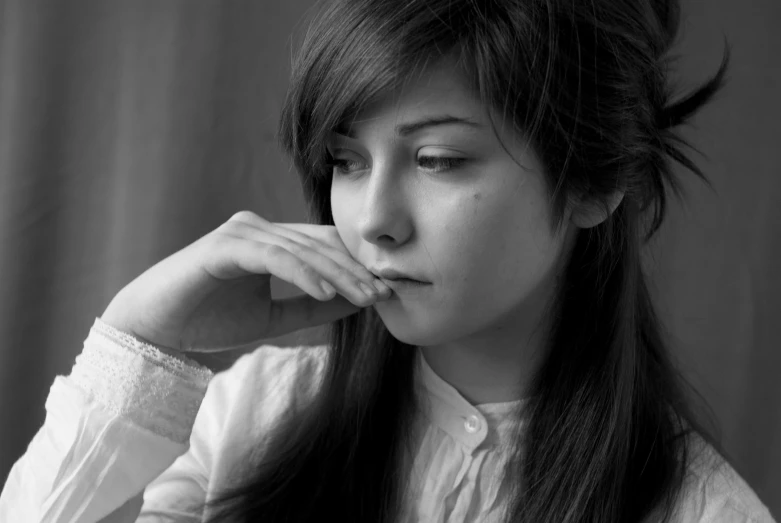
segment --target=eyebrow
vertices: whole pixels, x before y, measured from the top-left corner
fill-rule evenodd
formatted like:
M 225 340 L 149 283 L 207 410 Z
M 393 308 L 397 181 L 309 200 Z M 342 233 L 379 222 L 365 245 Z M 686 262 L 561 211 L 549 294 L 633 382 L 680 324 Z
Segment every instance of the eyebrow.
M 395 131 L 398 136 L 405 137 L 415 133 L 423 129 L 438 126 L 458 124 L 468 126 L 477 129 L 484 129 L 483 125 L 467 118 L 459 117 L 448 115 L 437 115 L 428 117 L 412 122 L 399 124 L 395 127 Z M 357 135 L 349 130 L 342 124 L 333 131 L 336 133 L 353 139 L 357 139 Z

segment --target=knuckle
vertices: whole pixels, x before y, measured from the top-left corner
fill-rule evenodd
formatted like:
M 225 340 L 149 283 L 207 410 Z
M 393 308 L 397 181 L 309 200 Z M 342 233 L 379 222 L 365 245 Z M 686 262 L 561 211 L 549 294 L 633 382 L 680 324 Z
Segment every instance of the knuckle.
M 301 245 L 284 237 L 280 237 L 275 240 L 278 241 L 280 246 L 289 252 L 297 256 L 301 256 L 304 250 Z
M 213 234 L 209 234 L 203 238 L 201 244 L 205 246 L 207 251 L 219 251 L 225 249 L 236 240 L 231 234 L 226 234 L 227 231 L 219 229 Z
M 296 270 L 303 278 L 307 279 L 315 275 L 315 272 L 313 268 L 307 264 L 300 261 L 297 265 Z
M 257 214 L 251 211 L 247 210 L 242 210 L 232 215 L 229 221 L 238 221 L 248 223 L 257 223 L 262 220 Z
M 266 251 L 266 255 L 271 258 L 281 257 L 289 253 L 287 250 L 280 246 L 275 244 L 267 244 Z
M 337 270 L 337 277 L 342 280 L 347 280 L 351 282 L 355 282 L 355 278 L 351 271 L 344 267 L 340 266 Z
M 373 279 L 373 274 L 365 267 L 359 263 L 352 261 L 353 270 L 355 275 L 360 278 L 368 277 Z
M 224 233 L 235 234 L 238 229 L 238 221 L 232 219 L 225 222 L 220 225 L 215 231 L 219 233 Z

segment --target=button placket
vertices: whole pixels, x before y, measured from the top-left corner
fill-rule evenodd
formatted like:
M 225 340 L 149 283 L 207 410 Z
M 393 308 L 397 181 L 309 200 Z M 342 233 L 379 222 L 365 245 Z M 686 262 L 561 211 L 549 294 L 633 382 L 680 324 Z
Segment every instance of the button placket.
M 484 440 L 487 434 L 487 422 L 477 413 L 473 411 L 473 412 L 464 416 L 462 414 L 462 428 L 465 440 L 472 453 Z
M 464 427 L 467 433 L 472 434 L 479 432 L 482 425 L 481 421 L 478 416 L 474 415 L 469 415 L 466 419 L 464 423 Z

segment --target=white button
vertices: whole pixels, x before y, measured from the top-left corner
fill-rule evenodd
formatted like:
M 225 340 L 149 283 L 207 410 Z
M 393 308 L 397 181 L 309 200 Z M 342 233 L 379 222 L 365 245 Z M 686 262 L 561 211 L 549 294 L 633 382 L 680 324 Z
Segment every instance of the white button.
M 472 415 L 464 422 L 465 430 L 469 433 L 475 433 L 479 431 L 481 426 L 480 420 L 476 415 Z

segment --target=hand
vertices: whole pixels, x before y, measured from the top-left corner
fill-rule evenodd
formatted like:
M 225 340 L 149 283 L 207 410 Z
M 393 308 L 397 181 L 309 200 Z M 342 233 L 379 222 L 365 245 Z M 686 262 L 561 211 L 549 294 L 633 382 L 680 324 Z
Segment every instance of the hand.
M 132 281 L 115 296 L 101 317 L 107 324 L 152 344 L 184 352 L 218 352 L 340 319 L 391 295 L 392 291 L 349 255 L 334 226 L 303 224 L 272 223 L 249 211 L 243 211 L 236 214 L 218 228 L 153 266 Z M 295 285 L 307 294 L 273 301 L 270 292 L 271 275 Z M 377 297 L 367 297 L 359 288 L 360 281 L 372 288 L 383 288 L 385 292 Z M 329 295 L 321 287 L 322 280 L 330 283 L 337 291 Z

